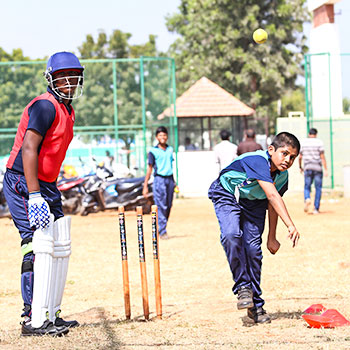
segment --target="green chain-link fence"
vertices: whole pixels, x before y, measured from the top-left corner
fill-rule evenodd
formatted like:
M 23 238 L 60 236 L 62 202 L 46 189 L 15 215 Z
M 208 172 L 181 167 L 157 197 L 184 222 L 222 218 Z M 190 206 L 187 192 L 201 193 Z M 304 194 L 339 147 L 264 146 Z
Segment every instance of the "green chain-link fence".
M 172 112 L 173 117 L 166 118 L 159 121 L 157 117 L 167 107 L 175 108 L 176 92 L 174 59 L 165 57 L 141 57 L 137 59 L 114 59 L 80 60 L 85 67 L 84 95 L 79 99 L 72 102 L 76 113 L 75 132 L 75 137 L 68 151 L 64 164 L 79 165 L 79 156 L 83 159 L 94 156 L 98 162 L 103 159 L 108 151 L 113 155 L 117 163 L 122 163 L 128 167 L 137 169 L 137 175 L 141 175 L 145 172 L 147 151 L 154 141 L 154 131 L 160 125 L 166 126 L 169 131 L 169 143 L 177 151 L 178 144 L 176 111 Z M 42 73 L 45 69 L 47 62 L 37 61 L 26 61 L 22 62 L 0 62 L 0 167 L 4 167 L 13 143 L 18 124 L 24 108 L 31 100 L 46 90 L 46 83 Z
M 343 166 L 350 164 L 350 158 L 347 151 L 350 147 L 350 54 L 346 53 L 338 55 L 327 53 L 322 53 L 318 54 L 311 54 L 305 55 L 305 83 L 307 132 L 312 126 L 318 130 L 318 137 L 322 139 L 325 145 L 325 153 L 330 175 L 328 178 L 324 178 L 325 186 L 332 188 L 343 185 Z

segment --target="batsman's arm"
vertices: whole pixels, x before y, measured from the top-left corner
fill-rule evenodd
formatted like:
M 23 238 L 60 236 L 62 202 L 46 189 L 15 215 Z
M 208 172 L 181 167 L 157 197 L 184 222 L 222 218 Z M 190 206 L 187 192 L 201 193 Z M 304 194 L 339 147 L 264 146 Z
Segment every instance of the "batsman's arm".
M 150 164 L 149 163 L 147 169 L 144 182 L 143 189 L 142 193 L 145 198 L 148 194 L 148 183 L 152 173 L 153 168 L 154 167 Z
M 39 146 L 43 139 L 42 135 L 37 132 L 33 130 L 29 129 L 27 131 L 23 141 L 22 148 L 22 152 L 23 168 L 25 177 L 27 182 L 28 192 L 40 191 L 40 188 L 38 178 L 38 150 Z
M 28 218 L 31 227 L 37 229 L 41 228 L 42 229 L 46 228 L 50 223 L 50 209 L 48 204 L 41 195 L 38 177 L 38 149 L 43 137 L 36 131 L 29 129 L 27 131 L 22 144 L 22 152 L 23 168 L 28 190 L 29 194 L 28 203 Z
M 288 237 L 293 241 L 293 248 L 297 245 L 300 235 L 288 213 L 287 209 L 282 198 L 278 192 L 274 184 L 272 183 L 260 180 L 257 180 L 259 184 L 265 193 L 268 200 L 271 205 L 278 215 L 286 225 L 288 229 Z

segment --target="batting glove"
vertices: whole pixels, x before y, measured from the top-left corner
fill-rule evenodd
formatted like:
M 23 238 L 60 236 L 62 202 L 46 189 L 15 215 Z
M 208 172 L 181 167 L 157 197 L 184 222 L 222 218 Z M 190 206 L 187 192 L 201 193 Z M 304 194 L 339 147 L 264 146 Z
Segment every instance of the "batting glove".
M 30 225 L 32 228 L 39 229 L 39 228 L 44 229 L 49 225 L 50 221 L 50 209 L 48 204 L 45 200 L 41 195 L 40 192 L 33 192 L 29 194 L 28 207 L 28 213 Z

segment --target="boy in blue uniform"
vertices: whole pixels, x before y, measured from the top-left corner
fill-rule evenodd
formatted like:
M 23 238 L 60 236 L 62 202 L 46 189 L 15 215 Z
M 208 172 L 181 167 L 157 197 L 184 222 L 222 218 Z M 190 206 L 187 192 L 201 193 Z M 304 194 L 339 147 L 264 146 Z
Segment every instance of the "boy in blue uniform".
M 168 136 L 168 130 L 163 126 L 159 126 L 156 131 L 156 138 L 158 142 L 157 146 L 152 147 L 148 155 L 148 166 L 143 189 L 143 194 L 146 198 L 148 194 L 148 182 L 154 168 L 153 192 L 155 204 L 158 206 L 158 226 L 160 238 L 164 239 L 168 239 L 166 228 L 172 205 L 174 189 L 176 187 L 173 176 L 173 148 L 167 144 Z
M 267 208 L 269 215 L 269 229 L 267 247 L 272 254 L 276 253 L 280 246 L 276 238 L 277 220 L 279 216 L 288 228 L 288 237 L 292 240 L 293 248 L 297 245 L 300 235 L 289 215 L 283 200 L 281 196 L 288 190 L 288 174 L 287 169 L 291 167 L 300 150 L 300 143 L 294 135 L 286 132 L 282 132 L 276 136 L 267 151 L 260 151 L 246 153 L 235 159 L 231 164 L 221 171 L 218 179 L 214 181 L 209 190 L 209 198 L 212 200 L 219 223 L 221 232 L 221 242 L 225 251 L 235 283 L 232 290 L 238 297 L 237 309 L 248 309 L 248 316 L 256 323 L 263 323 L 272 321 L 263 308 L 264 301 L 261 297 L 262 292 L 260 286 L 262 259 L 262 253 L 261 246 Z

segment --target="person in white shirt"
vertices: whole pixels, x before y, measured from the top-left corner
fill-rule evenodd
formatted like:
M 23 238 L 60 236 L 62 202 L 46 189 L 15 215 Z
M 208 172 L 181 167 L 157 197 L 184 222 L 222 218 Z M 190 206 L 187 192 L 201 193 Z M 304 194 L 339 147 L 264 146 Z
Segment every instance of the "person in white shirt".
M 324 146 L 323 141 L 317 138 L 317 129 L 311 128 L 309 131 L 308 138 L 301 142 L 301 148 L 299 158 L 299 164 L 301 173 L 304 173 L 304 178 L 305 182 L 304 189 L 304 211 L 308 213 L 311 202 L 310 193 L 312 184 L 314 181 L 315 189 L 315 194 L 313 214 L 318 214 L 320 206 L 322 191 L 323 176 L 328 176 L 328 173 L 326 159 L 324 153 Z
M 237 156 L 237 145 L 229 141 L 230 136 L 231 138 L 231 134 L 229 131 L 225 130 L 221 130 L 220 132 L 220 136 L 222 140 L 222 141 L 215 146 L 214 147 L 215 159 L 218 166 L 218 172 L 220 173 L 222 169 L 223 169 L 231 163 Z

